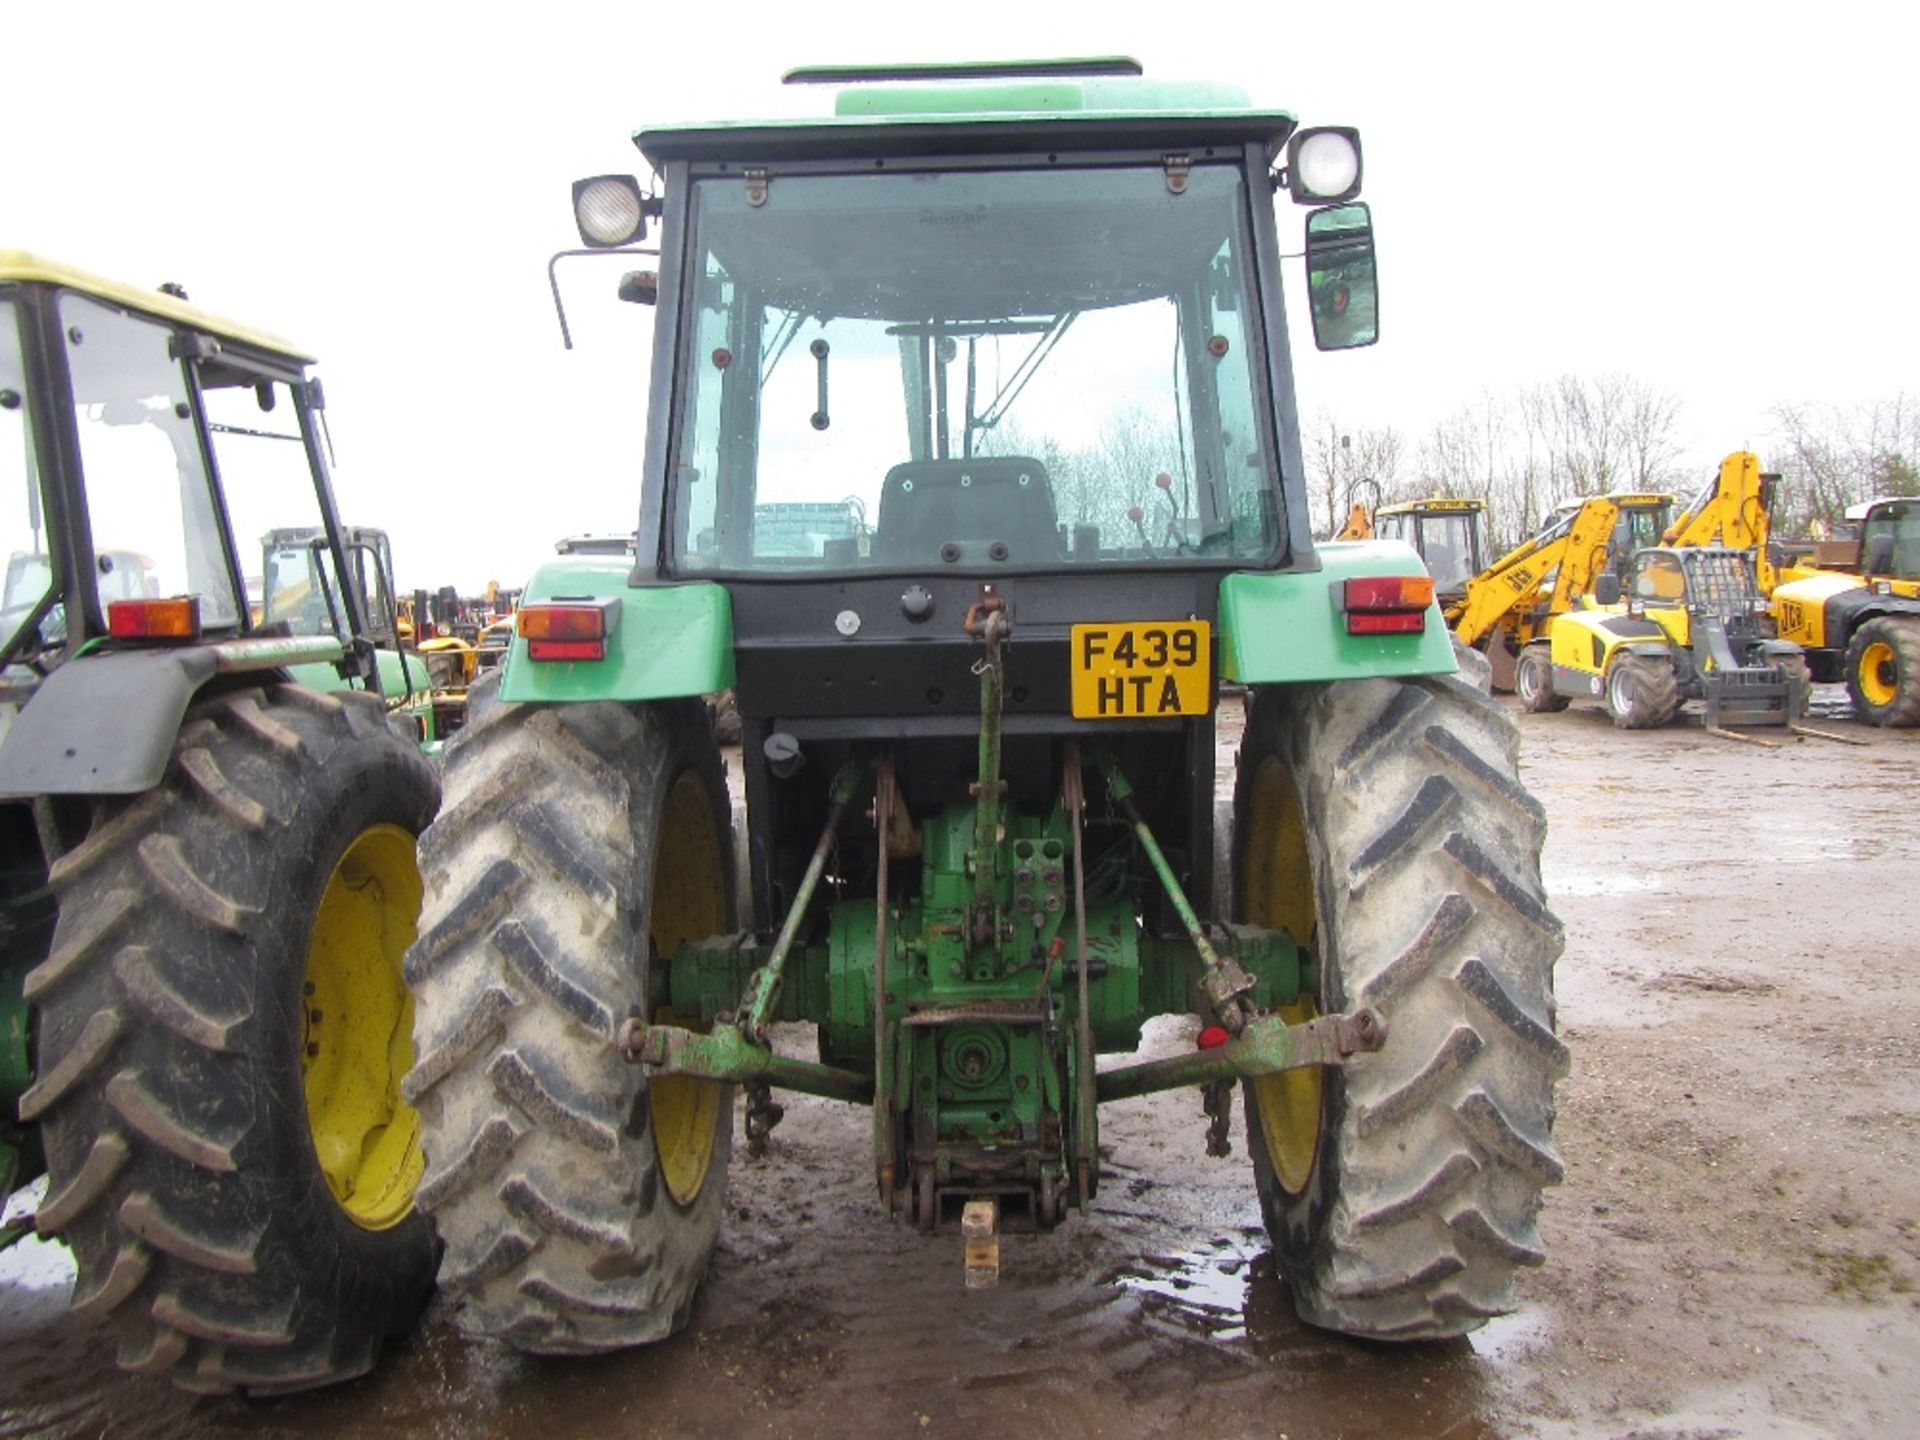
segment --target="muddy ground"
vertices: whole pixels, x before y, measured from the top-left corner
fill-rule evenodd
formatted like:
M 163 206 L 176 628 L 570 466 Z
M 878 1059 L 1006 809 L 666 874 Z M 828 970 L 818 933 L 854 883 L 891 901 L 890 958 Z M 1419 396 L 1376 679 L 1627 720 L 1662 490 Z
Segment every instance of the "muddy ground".
M 650 1350 L 594 1361 L 533 1361 L 458 1336 L 439 1312 L 364 1382 L 270 1404 L 201 1400 L 112 1374 L 92 1338 L 64 1319 L 61 1256 L 15 1251 L 0 1289 L 0 1435 L 307 1436 L 868 1436 L 1549 1437 L 1907 1436 L 1920 1425 L 1920 825 L 1920 733 L 1881 733 L 1836 717 L 1845 703 L 1823 695 L 1824 727 L 1867 742 L 1858 748 L 1809 740 L 1777 751 L 1707 737 L 1695 721 L 1656 733 L 1618 733 L 1598 710 L 1522 718 L 1526 775 L 1552 817 L 1546 880 L 1569 937 L 1559 976 L 1560 1022 L 1576 1063 L 1561 1091 L 1558 1137 L 1568 1172 L 1542 1217 L 1550 1262 L 1522 1280 L 1523 1310 L 1458 1343 L 1397 1348 L 1350 1342 L 1300 1325 L 1267 1255 L 1237 1115 L 1235 1157 L 1207 1160 L 1197 1099 L 1163 1097 L 1102 1111 L 1108 1170 L 1094 1213 L 1045 1238 L 1009 1238 L 998 1290 L 964 1292 L 959 1238 L 927 1239 L 881 1218 L 871 1192 L 865 1113 L 793 1097 L 767 1160 L 734 1159 L 729 1226 L 690 1331 Z M 1190 1045 L 1191 1023 L 1159 1022 L 1148 1034 L 1155 1049 Z

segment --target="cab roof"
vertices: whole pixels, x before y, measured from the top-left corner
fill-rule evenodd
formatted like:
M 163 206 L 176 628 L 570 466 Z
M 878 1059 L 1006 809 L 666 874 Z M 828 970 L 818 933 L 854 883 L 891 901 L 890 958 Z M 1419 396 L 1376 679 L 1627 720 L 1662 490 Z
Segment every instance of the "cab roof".
M 1484 511 L 1486 501 L 1476 498 L 1455 498 L 1435 497 L 1386 504 L 1377 507 L 1376 515 L 1426 514 L 1437 513 L 1470 513 Z
M 1166 146 L 1205 151 L 1205 147 L 1263 143 L 1270 161 L 1277 157 L 1298 123 L 1290 112 L 1253 109 L 1243 88 L 1229 84 L 1148 80 L 1132 60 L 1113 57 L 1097 59 L 864 67 L 816 67 L 788 72 L 788 83 L 861 81 L 837 92 L 831 118 L 710 122 L 642 130 L 634 142 L 656 167 L 670 160 L 765 160 L 948 154 L 1035 149 L 1054 151 Z
M 160 319 L 272 353 L 302 365 L 315 364 L 315 357 L 276 335 L 223 318 L 162 292 L 107 279 L 22 250 L 0 248 L 0 283 L 41 283 L 68 289 Z

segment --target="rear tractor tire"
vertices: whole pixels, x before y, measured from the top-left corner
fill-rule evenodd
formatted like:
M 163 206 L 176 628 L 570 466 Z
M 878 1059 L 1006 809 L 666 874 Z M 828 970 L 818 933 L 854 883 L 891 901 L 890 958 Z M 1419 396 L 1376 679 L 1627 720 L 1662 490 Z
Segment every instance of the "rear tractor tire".
M 1665 657 L 1625 654 L 1616 660 L 1606 676 L 1605 697 L 1608 712 L 1617 727 L 1630 730 L 1658 728 L 1670 723 L 1680 710 L 1682 702 L 1677 678 L 1670 662 Z
M 50 869 L 60 914 L 48 958 L 28 975 L 25 993 L 39 1007 L 39 1080 L 20 1102 L 22 1117 L 41 1121 L 50 1181 L 36 1224 L 70 1243 L 78 1264 L 73 1311 L 100 1321 L 123 1369 L 166 1374 L 187 1390 L 265 1394 L 314 1387 L 368 1371 L 383 1340 L 409 1329 L 433 1289 L 434 1239 L 412 1200 L 424 1163 L 417 1118 L 399 1099 L 412 1013 L 400 972 L 421 905 L 415 845 L 438 805 L 438 784 L 426 760 L 392 730 L 378 698 L 277 685 L 206 699 L 188 711 L 162 785 L 143 796 L 101 803 L 86 838 Z
M 1846 661 L 1846 683 L 1857 716 L 1876 726 L 1904 728 L 1920 725 L 1920 617 L 1884 616 L 1862 624 L 1849 644 Z
M 416 994 L 416 1066 L 404 1091 L 421 1112 L 430 1167 L 418 1195 L 447 1245 L 439 1276 L 461 1328 L 543 1354 L 594 1353 L 662 1339 L 684 1322 L 716 1241 L 724 1204 L 733 1110 L 731 1090 L 713 1082 L 648 1080 L 617 1049 L 617 1027 L 630 1016 L 649 1015 L 649 967 L 684 941 L 726 931 L 732 911 L 730 807 L 706 708 L 697 700 L 629 706 L 608 702 L 536 707 L 495 700 L 477 711 L 446 753 L 447 807 L 421 847 L 428 900 L 406 975 Z
M 1245 1085 L 1249 1147 L 1265 1223 L 1299 1314 L 1309 1323 L 1360 1337 L 1406 1340 L 1457 1336 L 1514 1307 L 1515 1271 L 1545 1259 L 1535 1222 L 1543 1188 L 1563 1178 L 1552 1138 L 1555 1081 L 1568 1069 L 1568 1051 L 1555 1035 L 1552 978 L 1563 929 L 1544 904 L 1539 868 L 1544 812 L 1516 779 L 1517 728 L 1498 704 L 1454 676 L 1407 681 L 1369 680 L 1256 691 L 1240 753 L 1235 798 L 1235 892 L 1243 921 L 1288 929 L 1308 943 L 1319 965 L 1319 992 L 1280 1012 L 1292 1022 L 1367 1004 L 1387 1020 L 1386 1045 L 1339 1068 L 1295 1070 Z
M 1556 693 L 1553 683 L 1550 654 L 1544 644 L 1533 644 L 1524 649 L 1517 662 L 1515 672 L 1515 691 L 1525 712 L 1534 714 L 1563 712 L 1570 703 L 1569 697 Z

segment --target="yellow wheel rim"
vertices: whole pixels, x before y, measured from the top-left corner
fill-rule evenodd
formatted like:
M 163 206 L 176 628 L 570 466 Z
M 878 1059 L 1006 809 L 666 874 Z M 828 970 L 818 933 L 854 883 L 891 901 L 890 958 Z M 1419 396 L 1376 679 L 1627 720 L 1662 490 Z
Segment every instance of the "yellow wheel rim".
M 666 799 L 657 846 L 649 933 L 656 964 L 665 964 L 683 942 L 721 933 L 727 928 L 721 831 L 704 786 L 691 771 L 681 775 Z M 681 1077 L 652 1079 L 648 1093 L 652 1127 L 662 1178 L 672 1198 L 684 1207 L 699 1196 L 711 1165 L 718 1118 L 725 1091 L 720 1082 Z M 679 1023 L 669 1010 L 661 1009 L 652 1017 L 659 1023 Z
M 1858 683 L 1861 695 L 1870 704 L 1877 707 L 1893 704 L 1898 695 L 1898 681 L 1896 655 L 1891 645 L 1883 641 L 1874 641 L 1863 648 L 1858 664 Z
M 1284 929 L 1304 944 L 1314 936 L 1317 917 L 1304 814 L 1290 773 L 1276 757 L 1262 758 L 1253 780 L 1247 812 L 1237 822 L 1245 826 L 1244 908 L 1246 920 L 1262 927 Z M 1290 1194 L 1300 1194 L 1310 1177 L 1318 1147 L 1323 1095 L 1321 1068 L 1307 1067 L 1256 1078 L 1252 1083 L 1255 1108 L 1269 1159 L 1279 1184 Z M 1289 1024 L 1301 1023 L 1319 1014 L 1313 997 L 1302 994 L 1296 1004 L 1278 1007 L 1278 1014 Z
M 413 1000 L 401 977 L 402 958 L 415 937 L 422 895 L 413 834 L 384 823 L 362 831 L 335 866 L 320 903 L 308 949 L 303 990 L 303 1066 L 306 1107 L 314 1150 L 333 1196 L 353 1221 L 367 1230 L 384 1230 L 408 1217 L 424 1166 L 418 1115 L 400 1100 L 400 1081 L 412 1064 Z

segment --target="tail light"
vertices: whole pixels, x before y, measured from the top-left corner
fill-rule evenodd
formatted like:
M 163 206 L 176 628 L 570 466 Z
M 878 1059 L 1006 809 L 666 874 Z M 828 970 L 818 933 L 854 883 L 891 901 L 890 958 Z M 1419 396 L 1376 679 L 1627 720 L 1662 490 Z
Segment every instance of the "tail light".
M 1420 633 L 1425 627 L 1426 613 L 1433 601 L 1434 589 L 1431 577 L 1423 576 L 1385 576 L 1348 579 L 1343 585 L 1343 608 L 1346 613 L 1346 626 L 1348 634 L 1365 635 Z
M 117 639 L 170 640 L 191 640 L 199 637 L 201 629 L 198 595 L 189 595 L 162 599 L 119 600 L 109 604 L 107 615 L 110 636 Z
M 528 659 L 536 661 L 571 661 L 605 659 L 606 644 L 619 612 L 616 598 L 528 604 L 515 613 L 516 633 L 528 643 Z

